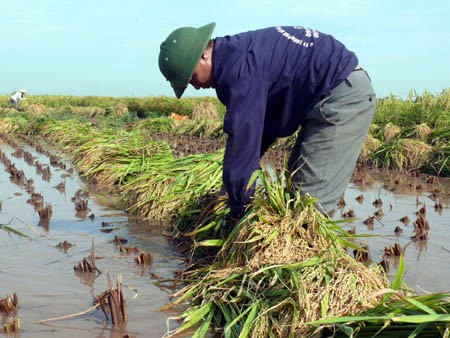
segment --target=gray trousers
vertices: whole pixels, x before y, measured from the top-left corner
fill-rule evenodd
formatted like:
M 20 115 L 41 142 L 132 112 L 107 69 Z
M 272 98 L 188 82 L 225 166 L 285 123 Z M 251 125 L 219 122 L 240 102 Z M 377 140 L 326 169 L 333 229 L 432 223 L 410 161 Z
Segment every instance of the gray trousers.
M 14 104 L 17 110 L 19 108 L 18 101 L 13 99 L 10 99 L 9 103 L 8 108 L 12 107 Z
M 318 199 L 316 204 L 323 213 L 332 215 L 336 207 L 340 197 L 345 191 L 356 164 L 362 144 L 369 128 L 375 112 L 376 102 L 375 93 L 366 70 L 359 69 L 354 71 L 326 97 L 314 106 L 306 115 L 288 162 L 288 167 L 291 173 L 295 189 Z

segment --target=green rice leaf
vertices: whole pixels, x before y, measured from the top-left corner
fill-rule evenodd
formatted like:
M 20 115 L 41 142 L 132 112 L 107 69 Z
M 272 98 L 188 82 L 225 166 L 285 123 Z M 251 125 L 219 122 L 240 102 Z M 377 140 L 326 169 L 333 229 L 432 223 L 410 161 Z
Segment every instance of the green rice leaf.
M 399 316 L 391 318 L 392 322 L 409 323 L 414 323 L 418 324 L 432 322 L 450 322 L 450 314 L 437 314 L 435 315 L 409 315 Z
M 161 310 L 166 310 L 174 306 L 175 305 L 179 304 L 183 301 L 195 295 L 198 291 L 200 284 L 199 282 L 197 285 L 189 287 L 189 291 L 185 292 L 184 294 L 168 304 L 162 307 L 161 306 Z
M 217 224 L 215 223 L 217 222 L 213 221 L 203 227 L 199 228 L 198 228 L 194 231 L 186 233 L 181 234 L 185 237 L 193 236 L 205 231 L 206 231 L 212 228 Z
M 265 239 L 263 243 L 266 244 L 270 243 L 271 241 L 279 235 L 280 231 L 277 229 L 274 231 L 273 231 L 271 235 Z
M 322 259 L 321 258 L 317 256 L 314 256 L 309 259 L 305 261 L 301 262 L 293 263 L 284 265 L 280 265 L 280 267 L 287 269 L 292 269 L 304 267 L 309 267 L 313 266 L 318 265 L 322 262 Z
M 17 230 L 6 224 L 0 224 L 0 228 L 4 230 L 17 235 L 22 237 L 29 238 L 30 238 L 29 236 Z
M 354 333 L 354 329 L 352 327 L 342 324 L 336 324 L 336 325 L 339 329 L 340 330 L 349 337 L 352 338 L 353 338 Z
M 321 302 L 321 316 L 324 317 L 327 315 L 329 302 L 329 292 L 327 292 L 323 298 Z
M 404 256 L 402 254 L 399 259 L 399 263 L 397 273 L 391 285 L 392 289 L 398 291 L 401 286 L 403 282 L 403 275 L 405 268 Z M 392 294 L 393 293 L 389 293 L 381 300 L 381 304 L 385 303 L 386 302 L 391 298 Z
M 207 316 L 206 318 L 192 336 L 192 338 L 201 338 L 205 337 L 209 330 L 214 313 L 214 311 L 210 311 Z
M 175 330 L 175 333 L 179 333 L 182 332 L 198 323 L 201 320 L 211 312 L 213 307 L 213 303 L 205 303 L 204 305 L 192 308 L 190 308 L 182 314 L 182 317 L 185 317 L 183 323 L 180 327 Z
M 248 316 L 245 322 L 242 330 L 239 336 L 239 338 L 246 338 L 249 334 L 250 333 L 253 326 L 258 313 L 259 307 L 259 302 L 257 302 L 252 305 L 250 314 Z
M 410 334 L 408 338 L 411 338 L 420 337 L 419 334 L 420 333 L 430 324 L 428 323 L 421 323 L 423 324 L 418 325 L 414 331 Z
M 249 180 L 249 182 L 246 188 L 247 190 L 251 188 L 251 187 L 255 182 L 258 178 L 264 179 L 262 178 L 266 177 L 264 176 L 262 170 L 257 170 L 253 172 Z
M 282 289 L 274 290 L 270 289 L 264 293 L 264 296 L 267 298 L 275 297 L 278 298 L 284 298 L 290 292 L 286 289 Z
M 224 334 L 229 334 L 234 325 L 236 325 L 246 314 L 252 310 L 257 303 L 256 303 L 252 306 L 247 308 L 243 311 L 225 326 Z M 233 317 L 229 316 L 230 319 Z
M 223 245 L 224 241 L 223 239 L 212 239 L 208 240 L 205 240 L 197 243 L 196 245 L 199 246 L 215 247 L 219 247 Z
M 228 277 L 216 285 L 219 286 L 220 286 L 224 284 L 228 283 L 233 280 L 241 276 L 241 274 L 235 273 L 232 274 Z
M 405 268 L 404 256 L 402 255 L 401 254 L 399 261 L 399 263 L 397 273 L 395 278 L 392 284 L 392 289 L 397 290 L 399 289 L 402 284 L 402 278 Z
M 298 289 L 300 286 L 300 284 L 297 272 L 295 271 L 289 270 L 289 272 L 291 276 L 291 280 L 294 287 Z
M 418 308 L 431 315 L 437 315 L 437 314 L 433 309 L 418 301 L 412 298 L 405 298 L 405 300 L 414 305 Z
M 305 324 L 309 325 L 332 324 L 342 323 L 361 322 L 371 322 L 390 321 L 398 323 L 410 323 L 419 324 L 433 322 L 450 322 L 450 314 L 422 315 L 396 315 L 388 314 L 390 315 L 378 316 L 347 316 L 332 318 L 323 319 L 306 323 Z

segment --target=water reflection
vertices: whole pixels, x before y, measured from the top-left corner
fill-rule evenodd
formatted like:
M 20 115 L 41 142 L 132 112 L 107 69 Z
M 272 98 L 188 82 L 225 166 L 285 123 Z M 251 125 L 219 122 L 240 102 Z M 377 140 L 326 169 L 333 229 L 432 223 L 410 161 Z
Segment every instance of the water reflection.
M 81 182 L 73 169 L 53 168 L 49 158 L 24 144 L 16 143 L 27 152 L 27 159 L 11 156 L 14 148 L 0 141 L 1 157 L 6 161 L 13 161 L 17 172 L 23 172 L 23 179 L 9 180 L 10 174 L 0 164 L 1 218 L 0 223 L 6 224 L 10 220 L 10 226 L 28 236 L 22 237 L 18 235 L 0 236 L 0 246 L 6 254 L 0 260 L 0 289 L 4 294 L 18 292 L 21 303 L 18 313 L 22 321 L 23 333 L 34 338 L 53 336 L 74 337 L 123 337 L 127 334 L 144 337 L 161 337 L 166 331 L 166 319 L 171 315 L 157 310 L 169 302 L 170 292 L 152 283 L 170 279 L 182 268 L 182 262 L 171 258 L 175 255 L 162 231 L 164 226 L 160 223 L 141 222 L 123 212 L 120 202 L 111 193 L 103 194 Z M 74 318 L 42 324 L 34 323 L 40 320 L 78 313 L 91 307 L 95 296 L 104 292 L 107 287 L 105 276 L 107 272 L 114 278 L 120 274 L 125 284 L 138 290 L 138 297 L 134 298 L 134 292 L 127 295 L 129 319 L 127 325 L 112 325 L 100 311 L 94 311 Z M 100 272 L 75 271 L 73 267 L 91 254 L 93 240 L 95 244 L 96 265 Z M 152 266 L 143 268 L 136 265 L 135 258 L 140 251 L 152 252 Z M 120 252 L 120 246 L 113 241 L 115 237 L 126 239 L 129 246 L 140 250 L 127 254 Z M 8 337 L 22 337 L 20 333 L 8 335 Z M 35 162 L 39 163 L 39 170 L 35 170 Z M 41 210 L 50 205 L 46 212 Z
M 381 235 L 379 238 L 366 238 L 360 241 L 369 247 L 371 259 L 375 262 L 383 262 L 389 266 L 389 276 L 394 277 L 398 263 L 398 257 L 393 255 L 387 256 L 385 250 L 389 251 L 397 245 L 401 247 L 405 253 L 406 271 L 404 276 L 407 284 L 418 291 L 444 292 L 449 290 L 450 278 L 447 273 L 450 256 L 449 246 L 450 238 L 449 226 L 450 222 L 450 179 L 435 177 L 429 175 L 386 170 L 370 169 L 361 167 L 355 171 L 344 197 L 344 204 L 335 215 L 335 219 L 344 219 L 348 210 L 353 210 L 356 220 L 347 222 L 346 228 L 354 230 L 357 234 Z

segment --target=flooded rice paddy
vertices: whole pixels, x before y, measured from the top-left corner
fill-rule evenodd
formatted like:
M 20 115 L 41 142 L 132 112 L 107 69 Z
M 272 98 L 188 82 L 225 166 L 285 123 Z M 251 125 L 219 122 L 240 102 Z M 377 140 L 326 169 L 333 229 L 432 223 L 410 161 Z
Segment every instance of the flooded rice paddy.
M 19 333 L 7 334 L 12 337 L 102 337 L 117 338 L 126 336 L 147 337 L 162 337 L 166 331 L 166 319 L 177 314 L 158 310 L 169 301 L 171 283 L 158 285 L 158 281 L 172 278 L 183 266 L 183 261 L 172 248 L 163 233 L 166 225 L 159 222 L 151 223 L 131 217 L 123 212 L 116 196 L 98 191 L 82 182 L 68 161 L 56 162 L 25 142 L 19 141 L 17 146 L 31 155 L 15 154 L 18 149 L 0 140 L 0 150 L 14 165 L 17 171 L 22 171 L 25 179 L 11 179 L 11 170 L 7 171 L 4 163 L 0 164 L 0 224 L 0 243 L 2 250 L 0 261 L 0 298 L 17 293 L 19 301 L 18 315 L 21 320 L 22 329 Z M 345 220 L 344 227 L 358 234 L 380 235 L 380 237 L 358 239 L 360 243 L 368 246 L 371 259 L 376 262 L 384 260 L 388 266 L 389 277 L 395 275 L 398 258 L 385 252 L 397 244 L 405 250 L 406 270 L 404 278 L 409 286 L 420 292 L 438 292 L 449 291 L 450 235 L 450 180 L 422 175 L 413 175 L 398 172 L 363 169 L 356 171 L 345 194 L 344 202 L 334 218 Z M 39 324 L 35 321 L 79 313 L 91 307 L 95 298 L 107 289 L 106 274 L 116 283 L 118 275 L 122 277 L 129 321 L 125 324 L 112 325 L 99 310 L 66 319 Z M 116 237 L 128 241 L 122 244 L 151 254 L 152 262 L 145 265 L 136 263 L 137 252 L 121 253 L 120 244 L 113 242 Z M 423 239 L 415 240 L 414 224 L 421 209 L 426 212 L 422 215 L 429 225 L 429 231 Z M 73 270 L 92 252 L 92 245 L 96 254 L 95 265 L 99 271 L 87 272 Z M 30 236 L 25 238 L 6 231 L 5 224 Z M 41 205 L 33 199 L 33 193 L 42 195 Z M 58 247 L 65 240 L 73 245 L 67 249 Z M 46 222 L 44 209 L 51 206 L 50 216 Z M 11 318 L 3 316 L 2 325 Z M 409 221 L 399 221 L 407 216 Z M 40 170 L 36 166 L 36 161 L 40 163 Z M 356 218 L 349 222 L 348 217 Z
M 385 261 L 388 266 L 388 275 L 393 278 L 397 269 L 398 259 L 395 255 L 385 254 L 397 245 L 405 252 L 405 270 L 404 279 L 407 285 L 419 293 L 430 292 L 450 292 L 450 179 L 434 177 L 423 174 L 417 175 L 389 170 L 373 170 L 365 169 L 355 171 L 350 184 L 345 193 L 344 200 L 345 204 L 334 218 L 345 220 L 349 212 L 354 214 L 357 219 L 347 224 L 345 228 L 358 234 L 377 235 L 381 237 L 359 239 L 360 244 L 367 245 L 369 249 L 370 258 L 375 262 Z M 430 228 L 427 233 L 418 234 L 414 229 L 420 214 Z
M 174 277 L 175 272 L 181 270 L 183 263 L 172 249 L 163 235 L 164 224 L 144 222 L 126 215 L 115 201 L 116 197 L 97 192 L 82 182 L 68 162 L 66 170 L 50 166 L 50 159 L 24 144 L 22 148 L 32 154 L 35 161 L 39 161 L 44 168 L 51 168 L 50 178 L 38 174 L 35 166 L 29 165 L 24 159 L 11 156 L 15 149 L 0 141 L 0 150 L 13 162 L 18 170 L 22 170 L 26 178 L 34 180 L 34 191 L 43 195 L 44 205 L 50 204 L 53 212 L 47 225 L 43 222 L 30 200 L 30 195 L 25 188 L 14 183 L 0 163 L 0 182 L 1 200 L 0 223 L 7 224 L 31 238 L 24 238 L 0 229 L 0 245 L 2 253 L 0 259 L 0 299 L 17 292 L 19 303 L 18 315 L 21 321 L 21 332 L 7 337 L 98 337 L 121 338 L 127 334 L 138 337 L 161 337 L 166 331 L 166 319 L 174 314 L 157 310 L 169 301 L 170 292 L 154 283 L 161 279 Z M 108 272 L 115 286 L 118 275 L 122 276 L 125 297 L 128 301 L 128 323 L 112 326 L 100 309 L 87 314 L 69 319 L 36 324 L 36 321 L 82 312 L 93 305 L 94 298 L 109 289 L 105 279 Z M 121 253 L 119 245 L 114 243 L 115 236 L 129 241 L 123 245 L 151 253 L 153 259 L 152 266 L 135 264 L 136 253 Z M 73 268 L 91 254 L 92 242 L 97 258 L 94 263 L 101 272 L 76 272 Z M 73 198 L 81 188 L 89 210 L 77 212 Z M 66 241 L 73 246 L 67 251 L 57 245 Z M 64 190 L 56 188 L 62 182 L 66 183 Z M 2 325 L 10 319 L 3 316 Z

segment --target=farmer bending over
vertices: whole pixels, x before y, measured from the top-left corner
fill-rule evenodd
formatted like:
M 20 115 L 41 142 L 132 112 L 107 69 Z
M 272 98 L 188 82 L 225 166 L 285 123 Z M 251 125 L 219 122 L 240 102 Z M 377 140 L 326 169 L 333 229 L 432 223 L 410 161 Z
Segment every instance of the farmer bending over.
M 159 68 L 174 90 L 179 99 L 189 83 L 196 89 L 205 88 L 215 88 L 218 98 L 226 107 L 223 130 L 228 134 L 223 166 L 223 182 L 228 194 L 232 217 L 238 218 L 242 216 L 245 205 L 249 202 L 252 192 L 245 189 L 252 173 L 259 168 L 259 160 L 276 138 L 290 136 L 301 128 L 288 162 L 288 168 L 293 175 L 294 187 L 318 199 L 317 206 L 324 213 L 332 215 L 340 197 L 344 192 L 355 166 L 364 139 L 374 115 L 376 100 L 369 76 L 359 65 L 355 54 L 330 35 L 311 29 L 298 26 L 271 27 L 230 36 L 211 38 L 216 23 L 211 23 L 200 28 L 182 27 L 172 32 L 160 46 Z
M 19 107 L 19 101 L 21 100 L 25 100 L 27 99 L 23 96 L 27 93 L 26 90 L 22 89 L 22 90 L 15 92 L 11 95 L 9 102 L 8 108 L 12 107 L 12 105 L 15 105 L 15 107 L 18 111 Z

